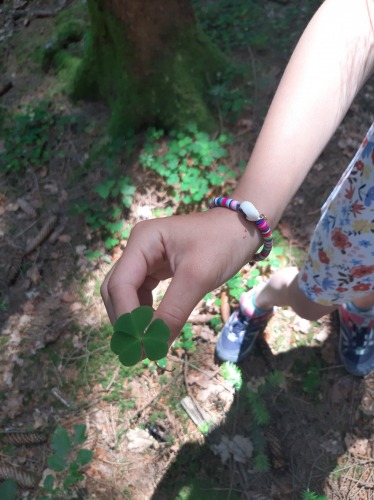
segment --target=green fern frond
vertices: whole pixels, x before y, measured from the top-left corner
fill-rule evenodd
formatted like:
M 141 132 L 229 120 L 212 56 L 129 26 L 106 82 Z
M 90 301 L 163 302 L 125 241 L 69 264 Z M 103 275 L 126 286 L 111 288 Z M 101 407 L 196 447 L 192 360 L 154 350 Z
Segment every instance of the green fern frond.
M 271 469 L 270 468 L 269 460 L 266 454 L 261 453 L 256 456 L 254 460 L 255 464 L 254 465 L 254 469 L 258 472 L 267 472 Z
M 256 423 L 263 426 L 268 424 L 270 420 L 270 415 L 267 409 L 265 404 L 262 400 L 259 394 L 252 391 L 247 392 L 247 396 L 252 413 Z
M 285 377 L 283 373 L 280 371 L 277 370 L 273 371 L 268 375 L 267 380 L 270 385 L 274 387 L 278 387 L 282 385 L 284 383 Z
M 235 390 L 239 391 L 242 385 L 242 374 L 240 368 L 233 363 L 228 361 L 227 361 L 222 364 L 220 369 L 222 377 L 235 388 Z
M 313 492 L 308 489 L 302 493 L 302 497 L 301 500 L 327 500 L 327 498 L 325 495 L 321 496 Z

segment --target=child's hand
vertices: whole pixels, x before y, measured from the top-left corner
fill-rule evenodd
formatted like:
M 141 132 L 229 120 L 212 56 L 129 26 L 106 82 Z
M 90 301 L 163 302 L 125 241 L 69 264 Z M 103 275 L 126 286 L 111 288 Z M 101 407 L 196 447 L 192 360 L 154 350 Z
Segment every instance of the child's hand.
M 135 225 L 123 254 L 105 278 L 101 288 L 102 296 L 112 324 L 120 314 L 131 311 L 140 305 L 153 305 L 152 291 L 162 279 L 173 278 L 157 310 L 155 315 L 164 320 L 171 330 L 171 343 L 175 340 L 193 309 L 205 294 L 223 284 L 236 273 L 253 255 L 261 244 L 261 238 L 254 225 L 246 222 L 236 213 L 224 208 L 216 208 L 210 211 L 145 221 Z

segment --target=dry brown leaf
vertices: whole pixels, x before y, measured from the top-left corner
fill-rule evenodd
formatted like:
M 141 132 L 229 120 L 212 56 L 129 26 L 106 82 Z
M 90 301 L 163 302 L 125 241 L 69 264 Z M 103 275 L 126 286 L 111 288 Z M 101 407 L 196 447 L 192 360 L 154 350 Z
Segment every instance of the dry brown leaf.
M 62 302 L 68 303 L 72 303 L 77 298 L 76 294 L 68 291 L 66 291 L 62 293 L 61 297 L 60 297 Z
M 335 382 L 331 388 L 331 399 L 332 403 L 340 405 L 344 402 L 350 402 L 351 400 L 354 387 L 353 383 L 351 379 L 347 377 L 343 377 Z
M 63 234 L 59 236 L 58 239 L 61 243 L 69 243 L 71 240 L 71 235 L 65 234 Z
M 31 218 L 35 218 L 37 215 L 37 213 L 33 206 L 26 200 L 22 198 L 18 198 L 17 201 L 17 203 L 23 212 Z
M 226 463 L 231 455 L 233 460 L 240 463 L 246 463 L 248 459 L 252 457 L 253 450 L 253 446 L 249 438 L 240 435 L 236 435 L 231 439 L 226 436 L 222 436 L 221 443 L 211 445 L 211 448 L 214 454 L 219 455 L 221 458 L 222 463 Z
M 344 439 L 347 448 L 350 453 L 354 456 L 361 456 L 363 457 L 368 455 L 369 449 L 369 443 L 368 439 L 359 438 L 353 434 L 347 433 Z
M 15 212 L 19 210 L 19 206 L 18 203 L 10 203 L 5 207 L 6 209 L 6 211 L 11 212 Z
M 206 327 L 202 326 L 197 334 L 202 340 L 209 342 L 214 342 L 216 341 L 216 337 L 213 332 L 209 327 Z
M 137 453 L 141 453 L 147 449 L 151 447 L 158 448 L 159 445 L 157 441 L 151 436 L 147 430 L 138 428 L 130 430 L 127 434 L 127 438 L 129 442 L 128 445 L 128 449 L 132 451 Z
M 195 384 L 205 389 L 212 383 L 210 379 L 205 374 L 201 374 L 197 376 L 193 375 L 194 374 L 189 374 L 187 378 L 187 382 L 190 384 Z
M 37 285 L 40 282 L 41 278 L 40 270 L 36 264 L 33 264 L 26 274 L 27 277 L 30 278 L 31 281 L 33 285 Z

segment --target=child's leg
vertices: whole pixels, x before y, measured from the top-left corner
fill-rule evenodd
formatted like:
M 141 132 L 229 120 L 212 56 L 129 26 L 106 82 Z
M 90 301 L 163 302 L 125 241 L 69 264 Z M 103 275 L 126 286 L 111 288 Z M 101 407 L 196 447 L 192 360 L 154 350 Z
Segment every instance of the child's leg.
M 363 376 L 370 373 L 374 370 L 374 293 L 357 299 L 339 307 L 340 325 L 339 347 L 340 357 L 347 371 L 354 375 Z M 262 309 L 267 309 L 273 306 L 290 306 L 300 316 L 310 320 L 315 320 L 337 308 L 337 306 L 324 306 L 310 300 L 300 289 L 298 283 L 298 268 L 286 268 L 272 275 L 266 285 L 258 291 L 254 299 L 255 305 Z
M 282 307 L 287 306 L 291 307 L 298 315 L 306 319 L 312 320 L 316 320 L 323 316 L 335 310 L 338 306 L 324 306 L 314 302 L 307 298 L 305 294 L 300 289 L 298 283 L 298 276 L 299 272 L 296 267 L 290 267 L 278 271 L 274 273 L 264 287 L 256 294 L 255 301 L 256 306 L 262 309 L 268 309 L 274 306 Z
M 369 309 L 373 307 L 374 307 L 374 294 L 371 294 L 361 298 L 353 300 L 352 302 L 357 308 L 365 310 L 365 309 Z
M 302 293 L 297 283 L 298 273 L 297 268 L 290 267 L 279 271 L 273 274 L 265 285 L 261 285 L 243 294 L 240 300 L 239 308 L 230 317 L 224 326 L 218 338 L 216 345 L 216 354 L 222 360 L 236 362 L 241 361 L 250 353 L 259 332 L 263 330 L 272 314 L 274 306 L 291 306 L 297 314 L 308 319 L 317 319 L 335 309 L 337 307 L 327 307 L 314 303 Z

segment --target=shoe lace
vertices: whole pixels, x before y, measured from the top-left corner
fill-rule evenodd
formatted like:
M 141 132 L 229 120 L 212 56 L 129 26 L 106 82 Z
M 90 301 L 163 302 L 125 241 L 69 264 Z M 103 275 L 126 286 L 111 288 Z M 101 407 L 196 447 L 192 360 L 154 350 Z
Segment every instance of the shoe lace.
M 232 325 L 232 332 L 237 335 L 241 334 L 241 333 L 245 332 L 246 329 L 249 323 L 249 319 L 245 316 L 244 316 L 242 312 L 238 312 L 237 316 L 235 320 Z
M 362 348 L 365 346 L 365 342 L 367 341 L 370 334 L 372 330 L 371 327 L 354 325 L 353 329 L 355 334 L 355 347 L 358 348 Z

